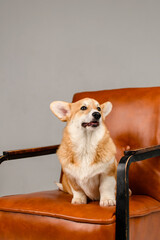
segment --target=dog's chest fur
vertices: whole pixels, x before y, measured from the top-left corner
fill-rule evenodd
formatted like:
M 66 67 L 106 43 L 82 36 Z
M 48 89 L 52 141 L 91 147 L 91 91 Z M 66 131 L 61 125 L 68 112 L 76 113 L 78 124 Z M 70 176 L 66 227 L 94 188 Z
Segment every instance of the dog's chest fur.
M 109 169 L 109 165 L 114 163 L 114 156 L 105 154 L 104 153 L 102 157 L 99 151 L 98 153 L 97 150 L 101 141 L 102 147 L 104 143 L 104 149 L 107 142 L 103 143 L 104 136 L 107 134 L 104 126 L 102 125 L 97 131 L 91 132 L 77 132 L 72 128 L 69 129 L 69 134 L 71 142 L 68 142 L 71 146 L 70 152 L 71 150 L 72 152 L 71 156 L 72 160 L 67 162 L 63 161 L 62 156 L 60 156 L 62 166 L 65 173 L 72 178 L 76 179 L 76 182 L 89 198 L 96 200 L 100 197 L 99 191 L 100 179 L 100 174 L 107 173 L 107 169 Z M 106 159 L 101 159 L 101 161 L 95 161 L 99 158 L 105 158 Z M 62 151 L 63 149 L 63 142 L 62 144 Z M 66 149 L 66 155 L 68 154 Z

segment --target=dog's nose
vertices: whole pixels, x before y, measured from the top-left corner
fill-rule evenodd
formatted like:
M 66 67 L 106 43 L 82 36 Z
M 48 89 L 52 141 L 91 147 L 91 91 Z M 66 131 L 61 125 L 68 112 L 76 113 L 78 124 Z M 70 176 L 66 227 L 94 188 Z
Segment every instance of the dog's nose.
M 97 120 L 99 120 L 101 118 L 101 114 L 98 112 L 93 112 L 92 116 Z

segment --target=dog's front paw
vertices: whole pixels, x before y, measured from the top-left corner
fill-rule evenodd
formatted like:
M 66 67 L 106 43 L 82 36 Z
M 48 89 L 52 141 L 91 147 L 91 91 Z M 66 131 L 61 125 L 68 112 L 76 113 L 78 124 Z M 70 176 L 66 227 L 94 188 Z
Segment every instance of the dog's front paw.
M 72 199 L 71 203 L 74 204 L 86 204 L 87 203 L 87 199 L 85 198 L 72 198 Z
M 116 200 L 114 199 L 101 199 L 100 202 L 100 206 L 103 206 L 101 207 L 106 206 L 112 206 L 116 205 Z

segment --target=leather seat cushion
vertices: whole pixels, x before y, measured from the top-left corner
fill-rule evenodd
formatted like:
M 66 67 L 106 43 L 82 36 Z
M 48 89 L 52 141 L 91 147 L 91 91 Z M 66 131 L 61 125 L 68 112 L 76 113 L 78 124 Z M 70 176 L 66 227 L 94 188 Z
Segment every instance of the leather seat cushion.
M 103 233 L 102 239 L 107 236 L 111 239 L 115 239 L 115 207 L 100 207 L 97 201 L 82 205 L 75 205 L 71 204 L 71 196 L 58 190 L 54 190 L 20 195 L 7 196 L 0 198 L 0 231 L 3 238 L 1 239 L 10 239 L 9 237 L 17 235 L 13 239 L 38 239 L 38 236 L 42 236 L 39 239 L 50 239 L 50 237 L 56 234 L 56 239 L 60 239 L 62 229 L 65 236 L 64 239 L 68 239 L 66 235 L 71 236 L 74 232 L 74 238 L 72 235 L 72 239 L 82 239 L 82 237 L 89 236 L 85 239 L 94 239 L 94 234 L 99 234 L 99 236 Z M 133 195 L 130 199 L 130 223 L 135 227 L 137 219 L 142 219 L 143 224 L 146 217 L 151 216 L 160 217 L 160 202 L 148 196 L 138 195 Z M 131 233 L 135 234 L 132 227 L 131 228 Z M 24 233 L 27 237 L 25 238 Z M 76 234 L 78 234 L 76 238 Z

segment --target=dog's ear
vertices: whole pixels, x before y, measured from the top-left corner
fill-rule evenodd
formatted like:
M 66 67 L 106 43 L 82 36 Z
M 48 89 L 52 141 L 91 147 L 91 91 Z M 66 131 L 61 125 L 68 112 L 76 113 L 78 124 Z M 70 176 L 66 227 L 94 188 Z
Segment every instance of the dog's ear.
M 71 104 L 66 102 L 60 101 L 55 101 L 51 103 L 50 106 L 51 111 L 62 121 L 67 121 L 68 117 L 70 117 L 71 111 L 70 106 Z
M 108 102 L 103 103 L 101 106 L 102 111 L 103 113 L 104 118 L 105 117 L 111 112 L 112 108 L 112 103 L 108 101 Z

